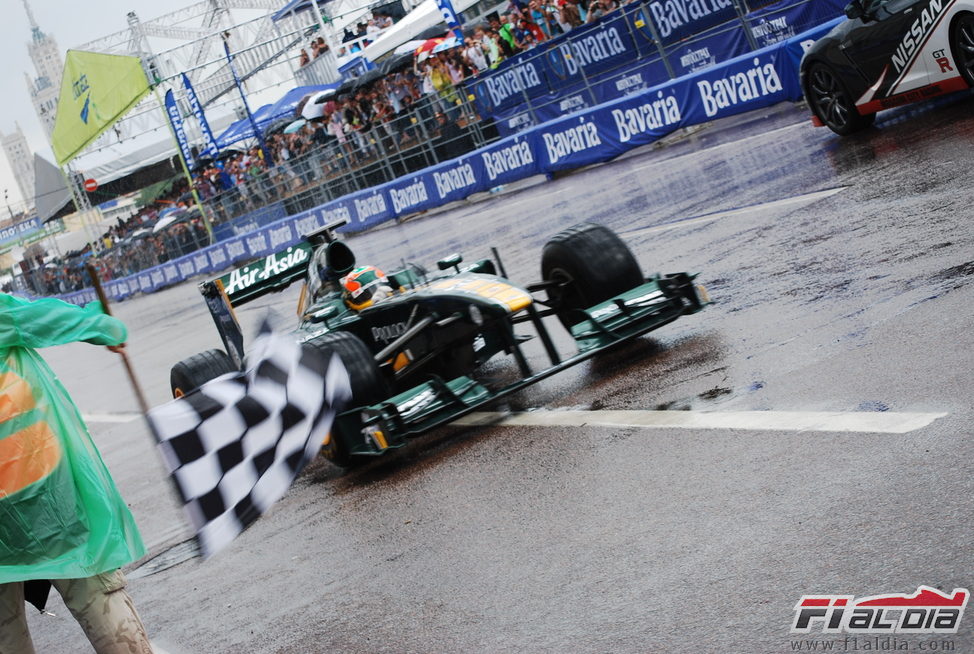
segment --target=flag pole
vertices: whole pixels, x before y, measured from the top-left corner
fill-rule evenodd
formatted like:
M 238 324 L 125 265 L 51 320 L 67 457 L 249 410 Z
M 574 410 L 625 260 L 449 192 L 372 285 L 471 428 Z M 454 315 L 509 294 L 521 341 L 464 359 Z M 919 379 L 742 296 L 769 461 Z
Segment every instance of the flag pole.
M 177 155 L 184 175 L 188 182 L 190 191 L 194 201 L 200 212 L 211 245 L 214 241 L 213 229 L 203 204 L 199 196 L 191 174 L 181 150 L 177 136 L 165 108 L 165 103 L 160 97 L 158 85 L 152 87 L 155 98 L 161 109 L 166 116 L 165 122 L 168 128 L 173 141 L 176 145 Z
M 156 442 L 160 441 L 153 425 L 148 418 L 149 405 L 146 400 L 144 393 L 132 367 L 126 351 L 120 348 L 111 350 L 120 355 L 140 409 Z M 102 306 L 104 313 L 110 316 L 112 315 L 108 300 L 95 267 L 90 262 L 85 264 L 85 268 L 91 279 L 93 287 Z

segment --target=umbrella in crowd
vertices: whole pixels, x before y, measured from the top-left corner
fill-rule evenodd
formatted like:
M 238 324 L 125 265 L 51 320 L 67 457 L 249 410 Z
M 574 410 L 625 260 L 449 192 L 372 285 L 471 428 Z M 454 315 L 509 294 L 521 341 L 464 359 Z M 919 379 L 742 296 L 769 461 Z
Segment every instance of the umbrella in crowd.
M 180 209 L 164 217 L 157 222 L 152 229 L 152 233 L 157 233 L 178 222 L 187 220 L 193 217 L 194 212 Z
M 355 79 L 356 89 L 361 88 L 379 79 L 383 76 L 382 70 L 378 68 L 374 68 L 367 71 Z
M 443 37 L 447 30 L 443 25 L 427 28 L 415 36 L 416 39 L 420 40 L 435 39 L 433 38 Z
M 434 54 L 452 49 L 463 45 L 462 41 L 453 36 L 442 40 L 442 42 L 436 45 L 430 52 Z
M 329 100 L 333 100 L 336 95 L 336 88 L 332 88 L 309 94 L 296 106 L 295 116 L 306 120 L 310 120 L 324 117 L 326 104 Z
M 421 46 L 417 47 L 414 53 L 416 57 L 417 61 L 423 61 L 428 57 L 435 47 L 446 41 L 441 37 L 439 38 L 429 39 L 423 42 Z
M 336 94 L 346 94 L 350 92 L 354 89 L 356 83 L 355 79 L 348 79 L 343 81 L 336 91 Z
M 283 131 L 284 134 L 291 134 L 295 133 L 299 131 L 307 124 L 307 120 L 302 118 L 295 120 L 286 126 Z
M 294 120 L 293 116 L 283 116 L 283 117 L 275 119 L 263 127 L 263 133 L 268 135 L 277 133 L 283 131 L 292 124 Z
M 412 64 L 414 48 L 404 53 L 396 54 L 382 62 L 380 69 L 385 76 Z

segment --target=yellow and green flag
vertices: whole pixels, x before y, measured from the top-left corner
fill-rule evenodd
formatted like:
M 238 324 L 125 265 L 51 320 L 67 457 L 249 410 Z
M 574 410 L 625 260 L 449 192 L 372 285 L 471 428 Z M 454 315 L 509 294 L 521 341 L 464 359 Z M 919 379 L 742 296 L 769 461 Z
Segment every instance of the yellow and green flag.
M 143 98 L 150 90 L 150 85 L 138 57 L 104 54 L 84 51 L 68 50 L 66 57 L 52 139 L 52 146 L 58 165 L 64 165 L 111 126 Z

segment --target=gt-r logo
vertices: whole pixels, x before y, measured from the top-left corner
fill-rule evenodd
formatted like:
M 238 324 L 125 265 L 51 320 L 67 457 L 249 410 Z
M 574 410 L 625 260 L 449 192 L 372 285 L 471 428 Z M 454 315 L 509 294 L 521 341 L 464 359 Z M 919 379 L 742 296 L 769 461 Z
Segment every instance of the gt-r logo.
M 905 634 L 941 634 L 956 633 L 970 594 L 967 589 L 955 589 L 948 595 L 932 587 L 921 586 L 911 595 L 885 594 L 856 599 L 850 595 L 803 595 L 794 608 L 795 616 L 791 629 L 791 633 L 807 633 L 816 628 L 823 633 L 882 634 L 900 633 Z
M 940 73 L 953 72 L 950 59 L 946 55 L 945 50 L 940 49 L 932 53 L 934 60 L 940 67 Z

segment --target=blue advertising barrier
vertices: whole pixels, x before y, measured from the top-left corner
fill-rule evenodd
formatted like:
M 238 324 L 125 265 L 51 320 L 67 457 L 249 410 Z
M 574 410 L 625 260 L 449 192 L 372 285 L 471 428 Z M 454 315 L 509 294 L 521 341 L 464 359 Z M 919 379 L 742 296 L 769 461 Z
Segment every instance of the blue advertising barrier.
M 214 240 L 222 241 L 237 235 L 248 233 L 262 227 L 287 217 L 287 212 L 282 202 L 275 202 L 257 210 L 237 217 L 230 221 L 213 226 Z
M 678 129 L 802 98 L 797 67 L 806 48 L 838 23 L 838 19 L 780 43 L 738 57 L 695 74 L 663 83 L 612 101 L 552 120 L 459 157 L 405 176 L 387 184 L 358 192 L 264 226 L 250 233 L 233 236 L 210 247 L 106 285 L 106 294 L 118 301 L 138 292 L 148 293 L 197 275 L 223 270 L 236 263 L 262 257 L 297 243 L 302 236 L 342 218 L 350 222 L 342 231 L 359 232 L 406 215 L 444 205 L 503 184 L 537 175 L 608 161 L 636 147 L 651 143 Z M 62 296 L 65 300 L 82 304 L 94 299 L 90 289 Z
M 843 14 L 845 6 L 849 0 L 818 0 L 797 5 L 795 0 L 780 0 L 775 3 L 749 13 L 745 19 L 753 37 L 760 47 L 766 47 L 795 37 L 803 25 L 814 25 L 826 23 Z
M 646 88 L 741 56 L 752 50 L 747 33 L 749 29 L 759 47 L 767 47 L 796 36 L 796 31 L 841 17 L 846 0 L 779 0 L 739 18 L 732 0 L 665 0 L 623 9 L 596 23 L 578 28 L 504 61 L 496 70 L 482 74 L 466 86 L 481 116 L 494 118 L 501 135 L 508 135 L 569 113 L 626 96 L 636 88 Z M 658 47 L 663 48 L 673 76 L 662 59 Z M 659 46 L 653 39 L 654 29 L 660 38 Z M 641 80 L 634 85 L 627 81 L 635 77 Z
M 646 4 L 648 11 L 663 44 L 666 45 L 687 39 L 698 33 L 720 24 L 737 18 L 737 11 L 732 0 L 652 0 Z

